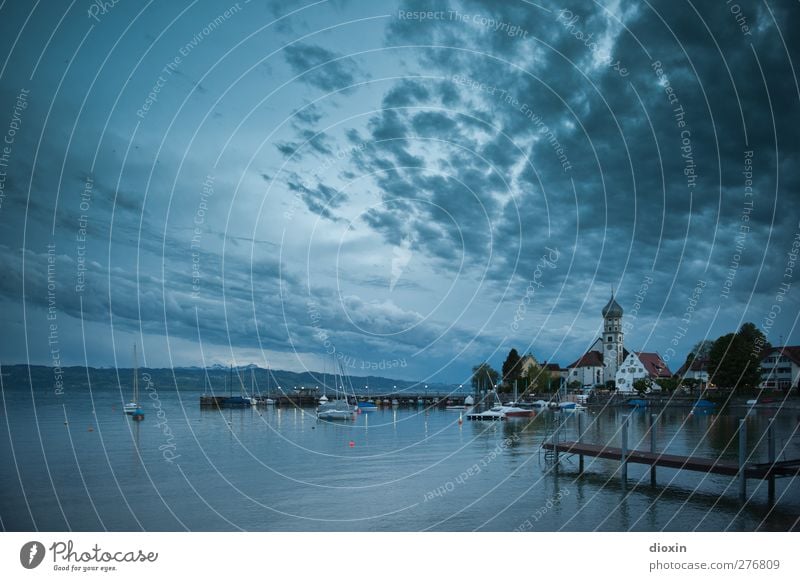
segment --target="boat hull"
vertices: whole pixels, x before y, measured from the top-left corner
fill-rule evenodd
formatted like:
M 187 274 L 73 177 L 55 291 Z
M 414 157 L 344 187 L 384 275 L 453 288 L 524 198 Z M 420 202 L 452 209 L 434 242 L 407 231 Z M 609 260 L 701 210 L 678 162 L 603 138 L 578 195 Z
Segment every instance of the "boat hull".
M 346 421 L 352 419 L 354 414 L 353 412 L 347 412 L 336 410 L 333 410 L 325 412 L 318 412 L 317 416 L 318 419 L 331 421 L 332 420 Z
M 506 416 L 511 418 L 524 417 L 534 417 L 537 413 L 533 410 L 526 410 L 522 410 L 505 412 Z
M 468 420 L 475 421 L 500 421 L 508 419 L 505 414 L 501 412 L 486 411 L 484 412 L 480 412 L 469 414 L 466 416 Z

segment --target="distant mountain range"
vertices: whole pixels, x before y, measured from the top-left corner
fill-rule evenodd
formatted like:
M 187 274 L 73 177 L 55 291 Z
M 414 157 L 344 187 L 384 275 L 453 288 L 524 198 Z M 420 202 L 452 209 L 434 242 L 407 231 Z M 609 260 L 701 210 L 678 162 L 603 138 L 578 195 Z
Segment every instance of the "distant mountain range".
M 285 391 L 303 387 L 309 389 L 327 387 L 332 390 L 341 377 L 317 372 L 307 372 L 299 373 L 281 370 L 268 370 L 252 365 L 233 368 L 232 372 L 228 367 L 218 364 L 205 369 L 200 367 L 155 368 L 139 368 L 140 388 L 144 388 L 141 375 L 148 374 L 154 384 L 162 388 L 183 390 L 225 392 L 232 376 L 233 391 L 238 391 L 241 382 L 249 393 L 251 382 L 251 373 L 258 391 L 274 390 L 280 385 Z M 57 378 L 63 383 L 65 390 L 88 388 L 90 380 L 92 389 L 117 388 L 118 384 L 124 388 L 132 386 L 132 368 L 62 367 L 60 371 L 52 367 L 35 365 L 21 365 L 2 366 L 3 389 L 30 388 L 29 377 L 35 391 L 55 390 Z M 351 385 L 357 394 L 368 393 L 363 387 L 368 386 L 371 393 L 389 393 L 396 387 L 398 392 L 407 389 L 416 390 L 425 386 L 417 382 L 374 376 L 361 377 L 344 377 L 349 391 Z M 458 386 L 439 383 L 428 383 L 431 391 L 452 390 Z

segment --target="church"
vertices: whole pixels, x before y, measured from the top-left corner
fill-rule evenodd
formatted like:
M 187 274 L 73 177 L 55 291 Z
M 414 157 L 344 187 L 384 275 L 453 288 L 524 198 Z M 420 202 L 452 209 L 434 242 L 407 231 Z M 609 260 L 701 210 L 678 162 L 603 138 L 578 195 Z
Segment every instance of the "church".
M 603 324 L 603 334 L 594 341 L 585 354 L 567 367 L 567 386 L 577 384 L 581 389 L 597 387 L 607 388 L 610 381 L 618 391 L 625 392 L 633 391 L 633 384 L 637 379 L 649 377 L 657 387 L 658 378 L 671 377 L 672 374 L 658 353 L 638 352 L 629 352 L 624 346 L 624 335 L 622 323 L 623 309 L 616 301 L 612 292 L 611 298 L 602 310 Z

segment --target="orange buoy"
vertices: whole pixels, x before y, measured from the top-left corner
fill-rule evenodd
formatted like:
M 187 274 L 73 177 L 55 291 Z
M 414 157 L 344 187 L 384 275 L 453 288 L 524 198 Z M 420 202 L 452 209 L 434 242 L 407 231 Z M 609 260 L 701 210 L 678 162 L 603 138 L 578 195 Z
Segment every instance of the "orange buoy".
M 93 432 L 94 430 L 92 426 L 89 426 L 88 428 L 88 432 Z
M 355 442 L 351 440 L 349 443 L 349 447 L 351 447 L 351 448 L 355 447 Z

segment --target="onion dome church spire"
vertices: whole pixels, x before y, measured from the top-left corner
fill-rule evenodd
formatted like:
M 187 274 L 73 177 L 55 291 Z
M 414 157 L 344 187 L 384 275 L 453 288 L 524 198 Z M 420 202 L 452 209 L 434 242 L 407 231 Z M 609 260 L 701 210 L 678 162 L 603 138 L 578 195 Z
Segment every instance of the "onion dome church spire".
M 621 306 L 615 301 L 613 290 L 610 300 L 602 310 L 603 318 L 621 318 L 623 315 L 623 310 Z

